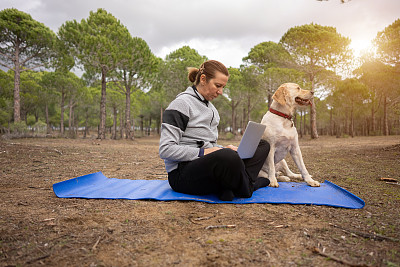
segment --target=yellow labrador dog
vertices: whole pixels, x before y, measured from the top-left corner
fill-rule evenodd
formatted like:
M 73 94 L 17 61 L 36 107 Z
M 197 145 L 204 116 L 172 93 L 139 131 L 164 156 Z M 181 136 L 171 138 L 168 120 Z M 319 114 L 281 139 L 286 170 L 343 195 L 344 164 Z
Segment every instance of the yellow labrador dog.
M 261 123 L 267 126 L 262 138 L 266 140 L 270 145 L 270 152 L 258 176 L 270 179 L 270 187 L 279 187 L 276 175 L 282 172 L 287 176 L 278 176 L 278 181 L 290 181 L 290 178 L 302 178 L 309 185 L 315 187 L 320 186 L 319 182 L 312 179 L 312 177 L 308 172 L 303 161 L 302 154 L 299 145 L 297 131 L 293 124 L 292 117 L 297 107 L 311 105 L 311 99 L 313 95 L 312 91 L 300 89 L 300 86 L 294 83 L 285 83 L 279 87 L 272 97 L 273 100 L 269 110 L 264 116 Z M 289 151 L 301 174 L 294 174 L 289 168 L 284 158 Z

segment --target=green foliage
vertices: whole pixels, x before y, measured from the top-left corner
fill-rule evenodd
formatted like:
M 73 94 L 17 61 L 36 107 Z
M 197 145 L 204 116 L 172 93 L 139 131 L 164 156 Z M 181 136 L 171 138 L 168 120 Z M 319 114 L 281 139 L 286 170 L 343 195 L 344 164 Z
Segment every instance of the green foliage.
M 0 126 L 4 128 L 6 128 L 11 120 L 12 116 L 10 112 L 8 112 L 3 108 L 1 108 L 0 111 Z M 0 102 L 2 106 L 5 104 L 1 103 L 4 101 L 0 101 Z
M 64 47 L 68 47 L 71 54 L 78 59 L 78 63 L 82 65 L 87 72 L 100 74 L 103 70 L 107 72 L 114 69 L 118 65 L 122 64 L 124 54 L 120 51 L 124 51 L 128 40 L 130 39 L 130 35 L 126 27 L 121 24 L 115 17 L 103 9 L 98 9 L 96 12 L 91 11 L 89 16 L 86 20 L 82 19 L 80 23 L 75 20 L 65 22 L 60 28 L 58 34 L 60 41 L 64 43 Z
M 273 67 L 277 67 L 290 66 L 294 64 L 290 54 L 288 52 L 280 43 L 278 44 L 274 42 L 270 41 L 268 42 L 264 42 L 257 45 L 252 48 L 247 56 L 242 59 L 248 63 L 248 64 L 252 64 L 257 66 L 263 69 L 267 69 Z
M 259 82 L 261 81 L 257 77 L 261 75 L 260 69 L 258 67 L 250 65 L 252 66 L 242 66 L 240 70 L 243 76 L 244 88 L 243 86 L 244 94 L 244 101 L 242 102 L 243 106 L 242 108 L 246 111 L 246 117 L 242 119 L 244 125 L 245 124 L 250 120 L 261 121 L 262 115 L 257 110 L 266 106 L 265 102 L 267 90 L 265 90 L 264 84 Z M 257 118 L 252 117 L 251 114 L 258 114 Z M 241 126 L 245 128 L 245 125 Z
M 25 121 L 22 121 L 18 122 L 14 122 L 14 123 L 10 125 L 10 132 L 14 134 L 26 134 L 30 131 L 29 130 Z
M 281 84 L 289 82 L 293 82 L 299 84 L 303 89 L 307 89 L 304 77 L 304 73 L 292 68 L 271 67 L 266 70 L 263 74 L 259 76 L 259 81 L 262 85 L 269 96 L 267 101 L 272 102 L 271 97 L 276 90 L 278 89 Z
M 26 119 L 26 124 L 29 126 L 33 126 L 36 122 L 35 116 L 31 115 L 28 115 Z
M 190 67 L 198 67 L 208 59 L 204 56 L 199 55 L 197 51 L 193 49 L 188 46 L 183 46 L 183 47 L 174 51 L 167 55 L 165 60 L 159 67 L 159 80 L 162 81 L 162 87 L 165 92 L 166 100 L 167 104 L 175 98 L 177 94 L 185 90 L 191 84 L 187 77 L 188 73 L 187 68 Z
M 316 105 L 317 115 L 317 120 L 319 123 L 319 128 L 325 128 L 325 129 L 329 128 L 330 118 L 330 113 L 329 106 L 327 100 L 328 99 L 320 99 L 316 97 L 314 97 L 314 104 Z M 306 110 L 306 108 L 303 108 L 299 110 Z
M 139 89 L 145 90 L 151 86 L 151 82 L 157 75 L 158 60 L 152 53 L 146 42 L 142 38 L 135 37 L 128 40 L 126 45 L 126 49 L 120 53 L 125 53 L 123 57 L 122 63 L 112 74 L 113 83 L 117 86 L 119 91 L 125 94 L 125 114 L 124 123 L 126 138 L 132 138 L 133 134 L 131 131 L 131 114 L 130 112 L 132 103 L 131 98 L 132 92 Z M 123 106 L 122 101 L 120 106 Z
M 231 125 L 230 110 L 230 102 L 223 94 L 212 101 L 213 105 L 216 107 L 219 112 L 220 118 L 219 129 L 222 130 Z
M 42 122 L 40 119 L 39 121 L 35 123 L 32 127 L 32 129 L 33 129 L 35 133 L 41 134 L 45 134 L 47 130 L 47 126 L 45 122 Z
M 332 94 L 332 98 L 331 100 L 334 105 L 335 111 L 336 116 L 342 117 L 342 119 L 348 117 L 351 119 L 357 115 L 357 111 L 361 111 L 365 114 L 365 108 L 369 95 L 368 88 L 362 83 L 358 79 L 352 78 L 337 82 L 337 85 Z
M 381 59 L 385 62 L 389 64 L 400 64 L 400 19 L 398 19 L 387 27 L 386 26 L 385 30 L 378 33 L 374 41 L 378 49 L 378 53 Z
M 14 71 L 19 72 L 18 79 L 22 120 L 41 130 L 45 120 L 47 125 L 84 126 L 96 128 L 104 122 L 104 126 L 111 127 L 115 121 L 120 127 L 120 120 L 124 120 L 123 127 L 130 125 L 158 128 L 163 110 L 177 95 L 191 85 L 187 77 L 187 68 L 200 66 L 207 58 L 188 46 L 184 46 L 168 54 L 164 60 L 154 56 L 145 40 L 138 37 L 132 37 L 126 28 L 119 20 L 103 9 L 90 12 L 89 17 L 80 21 L 67 21 L 61 26 L 57 37 L 44 25 L 32 19 L 30 15 L 12 8 L 0 11 L 0 65 L 10 68 L 8 72 L 0 71 L 0 124 L 3 132 L 9 127 L 16 132 L 24 132 L 28 127 L 23 123 L 9 124 L 13 121 Z M 335 28 L 311 24 L 291 28 L 282 37 L 279 43 L 268 41 L 255 45 L 243 59 L 244 66 L 229 69 L 230 77 L 223 95 L 213 101 L 220 114 L 220 131 L 229 126 L 233 128 L 233 133 L 250 119 L 258 121 L 267 110 L 272 95 L 283 82 L 295 82 L 305 89 L 326 90 L 327 99 L 314 97 L 314 107 L 318 114 L 319 127 L 325 129 L 331 126 L 331 114 L 335 124 L 343 124 L 342 128 L 346 128 L 350 117 L 357 123 L 365 123 L 372 116 L 396 118 L 400 115 L 399 40 L 400 20 L 396 20 L 376 36 L 377 58 L 368 60 L 354 73 L 358 79 L 343 80 L 335 73 L 344 68 L 350 58 L 349 39 L 340 35 Z M 51 57 L 54 72 L 34 72 L 29 69 L 49 63 Z M 20 53 L 20 61 L 15 66 L 11 58 L 18 47 L 28 47 Z M 85 71 L 82 79 L 69 71 L 75 65 Z M 399 126 L 394 123 L 388 126 L 395 131 Z M 373 129 L 369 133 L 380 131 Z M 341 131 L 341 135 L 350 133 Z
M 311 24 L 294 27 L 288 30 L 283 36 L 280 41 L 280 43 L 290 54 L 295 62 L 304 73 L 306 73 L 311 81 L 323 70 L 332 69 L 337 69 L 342 64 L 347 64 L 350 59 L 350 51 L 349 49 L 350 39 L 339 34 L 334 27 L 322 26 L 313 23 Z
M 385 65 L 382 61 L 376 60 L 370 60 L 372 61 L 365 62 L 360 68 L 356 70 L 356 74 L 358 74 L 362 82 L 369 86 L 370 90 L 374 91 L 378 95 L 382 95 L 391 96 L 394 98 L 396 98 L 400 92 L 400 86 L 399 88 L 400 81 L 397 68 L 389 65 Z
M 53 54 L 55 35 L 48 27 L 32 19 L 30 15 L 12 8 L 0 10 L 0 65 L 14 71 L 14 99 L 13 97 L 14 106 L 13 115 L 16 122 L 20 121 L 20 72 L 30 69 L 46 66 Z
M 12 99 L 13 93 L 13 76 L 11 72 L 12 71 L 6 72 L 0 69 L 0 97 Z
M 233 133 L 229 132 L 227 134 L 226 132 L 225 139 L 228 140 L 234 140 L 235 136 Z
M 108 73 L 114 71 L 125 63 L 126 50 L 126 46 L 130 41 L 131 37 L 127 28 L 120 23 L 115 17 L 103 9 L 98 8 L 97 12 L 91 11 L 88 19 L 82 19 L 80 23 L 75 20 L 67 22 L 60 27 L 59 34 L 59 39 L 64 43 L 64 47 L 68 47 L 71 54 L 78 59 L 78 63 L 82 65 L 87 73 L 92 77 L 101 74 L 102 90 L 100 102 L 100 123 L 98 133 L 98 138 L 105 139 L 106 115 L 106 82 Z
M 11 73 L 11 71 L 7 72 L 0 70 L 0 125 L 4 127 L 6 127 L 11 120 L 12 120 L 13 108 L 13 79 Z
M 15 70 L 15 60 L 18 59 L 16 63 L 22 68 L 29 68 L 31 69 L 42 65 L 47 62 L 53 53 L 53 48 L 55 40 L 55 34 L 47 27 L 43 24 L 35 20 L 28 14 L 13 8 L 1 10 L 0 13 L 0 65 Z
M 334 95 L 338 95 L 342 102 L 347 102 L 350 104 L 356 102 L 357 102 L 361 104 L 367 99 L 368 95 L 367 87 L 362 83 L 358 80 L 354 78 L 350 78 L 339 82 L 337 88 L 334 92 Z
M 144 88 L 148 86 L 150 80 L 154 74 L 157 70 L 157 59 L 151 51 L 147 43 L 142 39 L 138 37 L 130 37 L 125 44 L 125 49 L 119 52 L 124 53 L 122 57 L 121 64 L 116 70 L 115 78 L 121 84 L 120 88 L 126 92 L 127 87 Z
M 307 25 L 297 26 L 290 29 L 284 34 L 280 41 L 281 45 L 288 51 L 297 65 L 299 70 L 303 72 L 311 84 L 311 91 L 314 92 L 319 86 L 320 74 L 326 74 L 327 69 L 333 71 L 342 68 L 349 64 L 351 57 L 351 52 L 349 48 L 350 39 L 342 36 L 338 33 L 334 27 L 322 26 L 312 23 Z M 314 104 L 310 111 L 311 134 L 312 139 L 318 137 L 316 122 L 316 109 Z

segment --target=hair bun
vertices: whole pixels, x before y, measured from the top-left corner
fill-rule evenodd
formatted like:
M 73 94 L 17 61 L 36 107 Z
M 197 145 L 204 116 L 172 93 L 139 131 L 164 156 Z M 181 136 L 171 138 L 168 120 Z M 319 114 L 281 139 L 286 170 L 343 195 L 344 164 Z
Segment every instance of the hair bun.
M 198 68 L 190 67 L 188 69 L 188 78 L 190 82 L 194 83 L 196 79 L 197 73 L 198 75 L 199 70 Z

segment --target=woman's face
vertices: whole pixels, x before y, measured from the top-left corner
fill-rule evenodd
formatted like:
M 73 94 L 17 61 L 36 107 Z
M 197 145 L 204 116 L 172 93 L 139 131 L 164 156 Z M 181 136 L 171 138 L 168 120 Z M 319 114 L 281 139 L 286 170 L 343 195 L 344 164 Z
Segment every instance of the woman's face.
M 207 83 L 205 75 L 203 74 L 200 79 L 200 83 L 197 87 L 199 88 L 197 88 L 199 92 L 206 100 L 210 101 L 214 99 L 223 93 L 223 89 L 226 85 L 228 81 L 228 76 L 220 72 L 216 72 L 215 74 L 215 78 L 211 79 Z

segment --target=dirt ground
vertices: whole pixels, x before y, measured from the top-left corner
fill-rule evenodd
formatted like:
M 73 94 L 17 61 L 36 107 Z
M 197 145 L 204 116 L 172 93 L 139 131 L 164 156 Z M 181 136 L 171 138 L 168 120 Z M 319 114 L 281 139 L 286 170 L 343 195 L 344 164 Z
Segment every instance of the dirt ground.
M 378 180 L 382 177 L 400 179 L 400 136 L 344 138 L 321 137 L 317 140 L 304 139 L 300 141 L 306 166 L 315 179 L 321 182 L 326 179 L 348 190 L 366 201 L 365 208 L 354 210 L 322 206 L 255 204 L 241 205 L 175 201 L 165 202 L 154 201 L 63 199 L 55 197 L 51 187 L 55 183 L 90 173 L 101 171 L 108 177 L 132 179 L 166 179 L 164 165 L 158 156 L 158 137 L 141 138 L 131 141 L 122 140 L 58 139 L 33 138 L 0 140 L 0 266 L 271 266 L 400 266 L 400 185 Z M 208 229 L 207 226 L 220 226 L 233 225 L 227 229 L 223 227 Z M 295 170 L 293 162 L 289 159 L 289 165 Z

